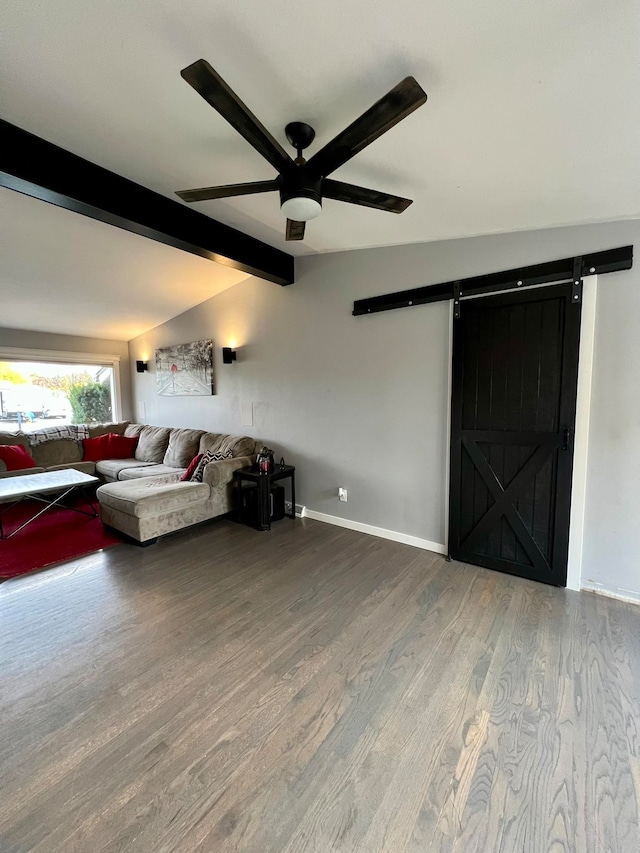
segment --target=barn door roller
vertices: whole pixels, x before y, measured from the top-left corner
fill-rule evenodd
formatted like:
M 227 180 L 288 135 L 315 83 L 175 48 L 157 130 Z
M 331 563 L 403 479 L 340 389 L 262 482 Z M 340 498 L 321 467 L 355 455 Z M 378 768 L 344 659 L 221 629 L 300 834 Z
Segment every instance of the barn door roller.
M 461 309 L 460 304 L 462 292 L 460 286 L 460 281 L 455 281 L 453 289 L 453 298 L 454 314 L 453 312 L 454 319 L 459 319 L 461 315 Z
M 582 291 L 583 287 L 582 274 L 582 266 L 583 260 L 582 256 L 574 257 L 573 269 L 572 292 L 572 303 L 576 304 L 580 304 L 582 300 Z

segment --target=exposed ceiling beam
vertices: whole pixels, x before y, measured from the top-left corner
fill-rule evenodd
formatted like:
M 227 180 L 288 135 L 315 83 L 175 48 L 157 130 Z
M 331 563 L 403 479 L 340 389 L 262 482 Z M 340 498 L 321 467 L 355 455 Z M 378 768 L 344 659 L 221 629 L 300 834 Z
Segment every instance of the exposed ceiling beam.
M 0 185 L 174 247 L 209 259 L 281 285 L 291 284 L 294 280 L 294 258 L 286 253 L 97 165 L 0 119 Z

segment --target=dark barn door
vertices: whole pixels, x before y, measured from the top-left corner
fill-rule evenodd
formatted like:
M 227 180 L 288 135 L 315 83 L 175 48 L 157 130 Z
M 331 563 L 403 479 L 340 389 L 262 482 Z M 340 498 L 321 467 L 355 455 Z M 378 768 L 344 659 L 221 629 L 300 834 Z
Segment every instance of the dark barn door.
M 461 302 L 461 317 L 454 320 L 449 551 L 454 559 L 557 585 L 566 585 L 569 524 L 581 306 L 572 302 L 571 284 L 540 288 Z

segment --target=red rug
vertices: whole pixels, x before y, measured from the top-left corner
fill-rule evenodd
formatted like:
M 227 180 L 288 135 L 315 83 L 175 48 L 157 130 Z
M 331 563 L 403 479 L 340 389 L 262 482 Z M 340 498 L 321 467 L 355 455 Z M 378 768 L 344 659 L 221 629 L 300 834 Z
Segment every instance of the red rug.
M 8 540 L 0 540 L 0 579 L 10 578 L 119 544 L 124 540 L 115 533 L 104 527 L 99 518 L 86 516 L 70 510 L 57 507 L 47 511 L 39 518 Z M 9 534 L 43 505 L 34 501 L 26 501 L 3 513 L 3 527 L 5 535 Z

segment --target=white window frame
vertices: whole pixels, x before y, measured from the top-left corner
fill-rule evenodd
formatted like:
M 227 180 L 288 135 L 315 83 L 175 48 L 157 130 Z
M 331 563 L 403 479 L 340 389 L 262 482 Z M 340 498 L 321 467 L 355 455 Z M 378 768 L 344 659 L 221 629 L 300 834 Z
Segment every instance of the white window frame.
M 53 363 L 80 365 L 95 365 L 105 367 L 111 367 L 113 371 L 112 406 L 112 417 L 114 422 L 120 421 L 122 416 L 122 406 L 120 364 L 120 356 L 113 353 L 109 354 L 51 350 L 0 346 L 0 361 L 15 361 Z

